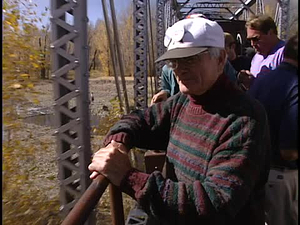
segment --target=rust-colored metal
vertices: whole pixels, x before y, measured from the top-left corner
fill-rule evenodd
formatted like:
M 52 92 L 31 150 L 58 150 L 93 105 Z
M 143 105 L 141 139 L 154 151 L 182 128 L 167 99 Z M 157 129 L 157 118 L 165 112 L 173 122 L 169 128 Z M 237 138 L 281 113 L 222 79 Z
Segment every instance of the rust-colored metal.
M 122 194 L 118 187 L 115 186 L 111 184 L 109 185 L 110 197 L 110 209 L 112 217 L 112 224 L 115 225 L 123 225 L 125 224 L 124 217 L 123 203 L 122 198 Z
M 109 180 L 103 176 L 102 175 L 98 175 L 98 177 L 94 179 L 94 180 L 78 201 L 74 207 L 69 213 L 62 223 L 62 225 L 83 225 L 91 212 L 97 204 L 102 195 L 106 189 L 109 183 Z
M 161 171 L 163 170 L 163 168 L 165 161 L 166 154 L 165 152 L 153 151 L 147 151 L 144 156 L 145 161 L 146 173 L 150 174 L 151 173 L 156 170 Z

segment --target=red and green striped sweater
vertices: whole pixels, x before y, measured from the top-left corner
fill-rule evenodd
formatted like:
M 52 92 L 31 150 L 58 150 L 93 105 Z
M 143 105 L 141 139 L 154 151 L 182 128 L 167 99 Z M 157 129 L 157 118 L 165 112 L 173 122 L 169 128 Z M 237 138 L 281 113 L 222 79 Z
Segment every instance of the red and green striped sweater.
M 164 178 L 158 170 L 149 175 L 134 169 L 130 171 L 121 183 L 121 190 L 136 199 L 146 212 L 150 213 L 168 224 L 242 224 L 257 225 L 264 224 L 264 211 L 263 207 L 264 193 L 264 185 L 267 180 L 269 169 L 269 133 L 265 111 L 258 102 L 237 89 L 223 74 L 219 78 L 210 90 L 200 96 L 190 96 L 179 93 L 171 97 L 165 102 L 156 104 L 143 111 L 137 111 L 125 116 L 111 128 L 104 141 L 105 146 L 112 140 L 124 143 L 129 150 L 133 146 L 145 149 L 167 150 L 167 158 L 174 170 L 175 177 L 171 179 Z

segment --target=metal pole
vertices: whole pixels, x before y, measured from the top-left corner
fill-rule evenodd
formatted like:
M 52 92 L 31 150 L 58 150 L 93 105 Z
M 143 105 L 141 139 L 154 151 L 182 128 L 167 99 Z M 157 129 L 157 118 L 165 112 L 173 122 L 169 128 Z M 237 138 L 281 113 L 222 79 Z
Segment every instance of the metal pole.
M 115 63 L 116 56 L 115 55 L 115 49 L 114 49 L 112 37 L 109 26 L 109 21 L 108 17 L 107 12 L 106 0 L 101 0 L 102 4 L 104 18 L 106 27 L 107 33 L 110 49 L 111 60 L 114 72 L 114 77 L 116 85 L 117 92 L 121 111 L 123 111 L 123 101 L 121 95 L 120 87 L 119 82 L 117 70 Z
M 101 175 L 98 175 L 98 176 L 92 183 L 82 196 L 78 201 L 74 207 L 64 220 L 62 224 L 63 225 L 81 225 L 85 222 L 89 215 L 97 204 L 102 195 L 106 189 L 109 183 L 108 179 Z
M 119 36 L 117 28 L 116 16 L 115 12 L 114 1 L 112 0 L 110 0 L 110 4 L 112 21 L 113 28 L 114 32 L 114 36 L 116 45 L 117 55 L 119 66 L 121 74 L 121 79 L 123 88 L 123 92 L 125 103 L 125 113 L 128 114 L 130 110 L 129 109 L 129 104 L 128 100 L 126 84 L 124 70 L 123 62 L 121 53 L 120 46 Z
M 117 187 L 112 184 L 109 185 L 110 199 L 110 211 L 112 215 L 112 224 L 115 225 L 124 225 L 124 211 L 123 207 L 122 194 L 118 187 Z
M 148 11 L 149 25 L 150 37 L 149 48 L 151 44 L 151 51 L 149 53 L 149 58 L 150 64 L 149 62 L 150 72 L 150 78 L 151 94 L 153 97 L 153 86 L 152 77 L 154 77 L 154 81 L 156 77 L 157 76 L 153 76 L 154 67 L 154 46 L 153 39 L 152 26 L 152 22 L 150 6 L 150 0 L 148 0 L 148 6 L 147 4 Z M 155 92 L 157 91 L 156 89 Z

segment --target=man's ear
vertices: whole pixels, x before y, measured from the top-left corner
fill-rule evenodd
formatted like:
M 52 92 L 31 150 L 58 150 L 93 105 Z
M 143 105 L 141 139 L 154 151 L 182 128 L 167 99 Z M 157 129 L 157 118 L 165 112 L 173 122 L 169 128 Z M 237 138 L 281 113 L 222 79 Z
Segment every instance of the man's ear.
M 218 59 L 218 69 L 221 71 L 223 71 L 224 67 L 226 63 L 227 58 L 227 54 L 225 50 L 226 49 L 222 49 L 221 51 L 220 49 L 220 55 Z
M 268 34 L 269 36 L 275 34 L 275 31 L 272 29 L 271 29 L 267 32 L 267 36 Z

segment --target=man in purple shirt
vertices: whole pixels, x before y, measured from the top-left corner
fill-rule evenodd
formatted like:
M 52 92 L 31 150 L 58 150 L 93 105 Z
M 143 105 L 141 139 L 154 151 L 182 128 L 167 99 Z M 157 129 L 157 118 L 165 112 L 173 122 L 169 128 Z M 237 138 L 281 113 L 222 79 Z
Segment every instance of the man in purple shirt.
M 264 15 L 260 15 L 262 16 L 257 16 L 250 20 L 246 23 L 247 33 L 247 38 L 251 43 L 252 47 L 256 50 L 256 53 L 252 60 L 251 65 L 250 71 L 244 70 L 241 71 L 238 76 L 238 79 L 244 89 L 248 90 L 253 81 L 256 77 L 267 73 L 276 68 L 281 62 L 283 58 L 284 41 L 280 40 L 277 35 L 277 30 L 276 25 L 274 21 L 271 17 Z

